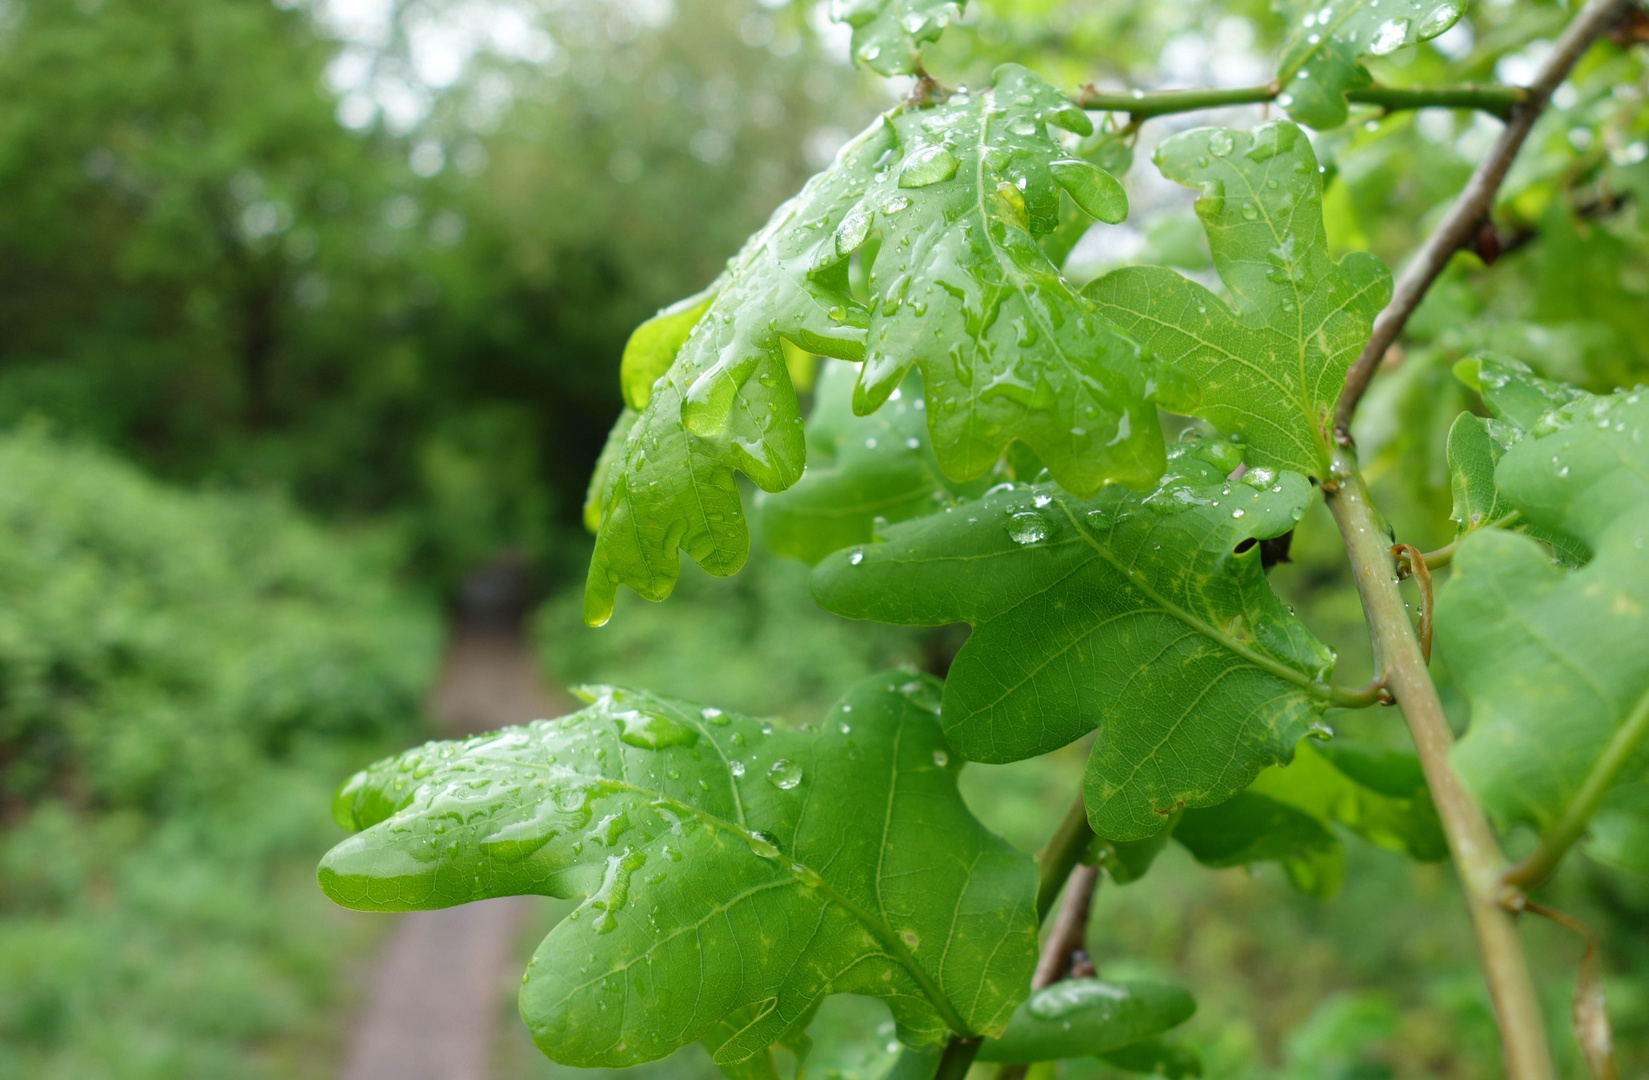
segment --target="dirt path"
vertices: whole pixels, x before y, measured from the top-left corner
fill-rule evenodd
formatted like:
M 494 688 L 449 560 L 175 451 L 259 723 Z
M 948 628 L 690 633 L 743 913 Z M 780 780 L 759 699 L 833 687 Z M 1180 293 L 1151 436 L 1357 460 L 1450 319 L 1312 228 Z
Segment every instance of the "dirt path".
M 341 1080 L 488 1080 L 501 996 L 516 982 L 515 935 L 538 901 L 527 897 L 509 897 L 447 909 L 399 915 L 372 974 L 368 1006 L 351 1035 Z M 442 672 L 430 699 L 430 711 L 442 735 L 461 735 L 566 712 L 568 704 L 543 686 L 517 618 L 480 618 L 456 622 Z

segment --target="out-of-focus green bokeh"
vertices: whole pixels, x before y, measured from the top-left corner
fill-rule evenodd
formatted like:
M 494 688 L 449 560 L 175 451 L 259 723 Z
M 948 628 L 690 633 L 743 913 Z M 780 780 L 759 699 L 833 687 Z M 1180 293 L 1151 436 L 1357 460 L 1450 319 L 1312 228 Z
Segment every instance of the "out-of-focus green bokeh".
M 446 612 L 467 573 L 502 557 L 527 565 L 543 597 L 529 630 L 550 682 L 623 681 L 742 710 L 809 720 L 861 674 L 900 663 L 942 672 L 959 634 L 846 623 L 811 606 L 804 567 L 760 554 L 726 581 L 690 569 L 665 605 L 625 596 L 608 628 L 580 626 L 583 485 L 620 404 L 616 366 L 628 330 L 660 306 L 703 287 L 764 217 L 909 84 L 856 73 L 824 2 L 764 0 L 0 0 L 0 1076 L 44 1080 L 300 1078 L 336 1076 L 383 923 L 332 910 L 312 883 L 314 861 L 339 835 L 326 812 L 333 785 L 365 761 L 430 736 L 423 705 L 439 665 Z M 1101 888 L 1088 938 L 1101 974 L 1182 982 L 1201 1003 L 1183 1034 L 1215 1078 L 1485 1080 L 1499 1075 L 1495 1039 L 1462 905 L 1448 867 L 1414 865 L 1347 835 L 1347 887 L 1327 903 L 1297 895 L 1275 867 L 1209 872 L 1172 849 L 1142 882 Z M 1455 414 L 1482 404 L 1451 376 L 1452 362 L 1489 347 L 1597 391 L 1641 381 L 1649 369 L 1649 91 L 1643 47 L 1601 47 L 1562 89 L 1508 181 L 1495 218 L 1508 250 L 1493 266 L 1463 254 L 1433 291 L 1362 409 L 1357 438 L 1381 503 L 1403 539 L 1430 548 L 1452 535 L 1442 440 Z M 1060 87 L 1246 86 L 1268 81 L 1285 23 L 1261 0 L 1004 0 L 974 3 L 926 60 L 947 85 L 981 83 L 1002 60 L 1023 61 Z M 1487 149 L 1498 125 L 1472 113 L 1354 113 L 1349 125 L 1317 135 L 1330 243 L 1402 263 Z M 1598 932 L 1623 1077 L 1649 1071 L 1649 883 L 1572 858 L 1548 897 Z M 1066 268 L 1079 281 L 1126 261 L 1165 261 L 1208 277 L 1190 194 L 1156 175 L 1149 150 L 1171 130 L 1260 119 L 1253 107 L 1151 121 L 1135 148 L 1129 221 L 1084 236 Z M 1552 0 L 1480 0 L 1448 36 L 1369 62 L 1392 85 L 1527 78 L 1568 14 Z M 1367 647 L 1332 525 L 1317 507 L 1302 524 L 1276 586 L 1341 657 L 1342 683 L 1367 675 Z M 1033 763 L 968 767 L 963 786 L 978 815 L 1028 851 L 1040 846 L 1070 799 L 1085 757 L 1080 744 Z M 813 1073 L 874 1074 L 891 1040 L 880 1005 L 843 998 L 820 1015 Z M 1564 1023 L 1579 943 L 1548 924 L 1525 927 L 1566 1076 L 1582 1072 Z M 572 1077 L 539 1057 L 501 996 L 496 1077 Z M 1406 736 L 1393 710 L 1330 718 L 1359 739 L 1401 748 Z M 671 1079 L 714 1075 L 696 1049 L 636 1074 Z M 520 941 L 523 960 L 560 909 L 547 905 Z

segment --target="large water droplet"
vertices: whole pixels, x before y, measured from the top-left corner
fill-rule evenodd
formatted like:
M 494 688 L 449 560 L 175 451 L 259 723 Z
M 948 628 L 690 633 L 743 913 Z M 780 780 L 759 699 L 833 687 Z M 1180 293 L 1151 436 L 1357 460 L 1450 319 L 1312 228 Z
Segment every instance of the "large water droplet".
M 902 188 L 918 188 L 953 179 L 960 164 L 955 155 L 942 146 L 929 144 L 920 147 L 907 158 L 900 170 L 898 186 Z
M 1223 156 L 1229 154 L 1234 146 L 1234 140 L 1230 133 L 1222 129 L 1212 133 L 1208 140 L 1208 147 L 1211 153 L 1217 156 Z
M 1393 18 L 1381 23 L 1373 33 L 1368 46 L 1369 52 L 1377 56 L 1389 54 L 1403 45 L 1409 33 L 1410 23 L 1407 18 Z
M 687 725 L 664 716 L 633 709 L 614 715 L 623 726 L 619 738 L 625 744 L 642 749 L 657 750 L 669 747 L 694 745 L 699 736 L 698 731 Z
M 766 859 L 777 858 L 780 854 L 776 838 L 772 834 L 758 830 L 754 830 L 748 834 L 748 841 L 752 851 L 759 857 Z
M 1033 995 L 1027 1005 L 1027 1011 L 1036 1018 L 1049 1021 L 1060 1020 L 1072 1013 L 1098 1007 L 1107 1010 L 1128 999 L 1129 995 L 1125 987 L 1095 979 L 1070 979 L 1055 984 Z
M 1049 524 L 1042 515 L 1034 511 L 1027 510 L 1012 514 L 1008 519 L 1006 526 L 1010 538 L 1017 544 L 1028 545 L 1045 540 L 1049 534 Z
M 781 758 L 773 762 L 767 772 L 767 778 L 770 783 L 781 790 L 791 790 L 799 786 L 803 778 L 803 771 L 800 765 L 788 759 Z
M 839 256 L 844 256 L 859 248 L 867 238 L 872 224 L 873 212 L 861 202 L 850 209 L 839 224 L 834 237 L 836 251 Z
M 1461 8 L 1453 3 L 1443 3 L 1432 9 L 1423 19 L 1418 29 L 1418 35 L 1423 39 L 1429 39 L 1442 33 L 1455 23 L 1460 16 Z

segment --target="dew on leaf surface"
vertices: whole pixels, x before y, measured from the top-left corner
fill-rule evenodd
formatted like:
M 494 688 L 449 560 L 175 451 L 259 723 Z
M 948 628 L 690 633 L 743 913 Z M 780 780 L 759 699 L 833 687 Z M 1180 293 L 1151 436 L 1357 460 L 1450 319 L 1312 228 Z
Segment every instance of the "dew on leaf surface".
M 953 179 L 957 171 L 960 162 L 950 151 L 941 146 L 928 144 L 920 147 L 909 156 L 901 168 L 897 185 L 902 188 L 918 188 Z
M 693 745 L 699 737 L 698 730 L 665 716 L 632 709 L 614 716 L 623 725 L 619 738 L 624 744 L 643 749 L 656 750 L 672 747 Z
M 1061 1020 L 1075 1012 L 1098 1008 L 1108 1013 L 1111 1007 L 1129 999 L 1128 991 L 1121 986 L 1095 979 L 1073 979 L 1057 983 L 1032 995 L 1026 1010 L 1035 1018 L 1048 1021 Z
M 1045 540 L 1049 534 L 1049 524 L 1042 515 L 1033 511 L 1021 511 L 1010 515 L 1006 527 L 1010 537 L 1016 544 L 1027 545 Z
M 775 787 L 781 790 L 793 790 L 801 784 L 803 777 L 803 768 L 793 760 L 781 758 L 773 762 L 767 772 L 767 779 Z

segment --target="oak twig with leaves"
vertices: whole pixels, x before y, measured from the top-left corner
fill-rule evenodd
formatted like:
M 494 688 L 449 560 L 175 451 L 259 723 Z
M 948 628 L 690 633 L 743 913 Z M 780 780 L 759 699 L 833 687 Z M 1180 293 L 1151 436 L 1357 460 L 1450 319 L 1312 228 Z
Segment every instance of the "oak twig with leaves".
M 1649 872 L 1649 393 L 1591 393 L 1484 352 L 1456 368 L 1489 415 L 1459 414 L 1446 440 L 1457 539 L 1429 561 L 1396 537 L 1372 499 L 1349 432 L 1365 388 L 1432 284 L 1473 234 L 1557 88 L 1629 4 L 1596 0 L 1575 15 L 1529 85 L 1377 86 L 1364 63 L 1444 34 L 1463 14 L 1453 1 L 1354 0 L 1298 6 L 1272 83 L 1258 88 L 1064 94 L 1014 63 L 974 90 L 946 90 L 922 69 L 920 54 L 961 12 L 931 0 L 857 0 L 840 6 L 856 60 L 883 74 L 919 74 L 921 91 L 877 119 L 754 236 L 714 283 L 637 328 L 622 359 L 623 413 L 591 482 L 585 520 L 597 537 L 586 589 L 586 621 L 606 622 L 621 584 L 654 601 L 670 595 L 683 551 L 715 575 L 737 572 L 751 543 L 738 472 L 760 489 L 753 518 L 773 552 L 809 562 L 816 602 L 847 618 L 972 629 L 943 679 L 896 671 L 851 688 L 825 717 L 795 727 L 629 689 L 587 687 L 583 711 L 458 743 L 434 743 L 372 766 L 341 788 L 334 813 L 354 830 L 321 864 L 321 886 L 340 904 L 379 911 L 434 907 L 512 893 L 585 898 L 542 943 L 522 983 L 521 1013 L 547 1056 L 577 1067 L 636 1065 L 699 1041 L 730 1077 L 776 1077 L 780 1047 L 805 1068 L 810 1020 L 829 994 L 865 994 L 887 1003 L 898 1042 L 882 1076 L 959 1078 L 980 1061 L 1018 1077 L 1028 1064 L 1089 1056 L 1124 1071 L 1192 1076 L 1196 1056 L 1161 1036 L 1193 1015 L 1191 995 L 1175 986 L 1102 980 L 1074 966 L 1093 888 L 1140 879 L 1171 840 L 1210 868 L 1276 862 L 1302 892 L 1328 898 L 1347 873 L 1340 832 L 1459 871 L 1513 1080 L 1554 1078 L 1546 1026 L 1514 921 L 1570 851 Z M 1364 107 L 1477 109 L 1504 122 L 1502 134 L 1396 282 L 1372 253 L 1330 254 L 1320 132 Z M 1121 223 L 1129 211 L 1123 184 L 1098 164 L 1092 110 L 1128 113 L 1125 140 L 1151 117 L 1242 103 L 1274 104 L 1288 114 L 1247 128 L 1198 127 L 1166 137 L 1152 159 L 1165 178 L 1191 189 L 1217 280 L 1150 265 L 1122 266 L 1078 288 L 1063 272 L 1073 222 Z M 1339 525 L 1372 640 L 1375 680 L 1358 688 L 1335 683 L 1336 656 L 1270 587 L 1268 553 L 1321 498 Z M 972 817 L 955 783 L 965 761 L 1011 763 L 1092 737 L 1074 806 L 1034 865 Z M 1327 712 L 1397 704 L 1415 753 L 1330 736 Z M 1575 1026 L 1584 1058 L 1603 1076 L 1612 1068 L 1599 984 L 1587 975 Z M 1456 743 L 1429 666 L 1432 618 L 1438 651 L 1472 713 Z M 1395 550 L 1426 583 L 1423 643 L 1401 593 Z M 1502 832 L 1534 829 L 1535 850 L 1515 866 L 1501 853 Z M 806 421 L 797 384 L 822 363 Z

